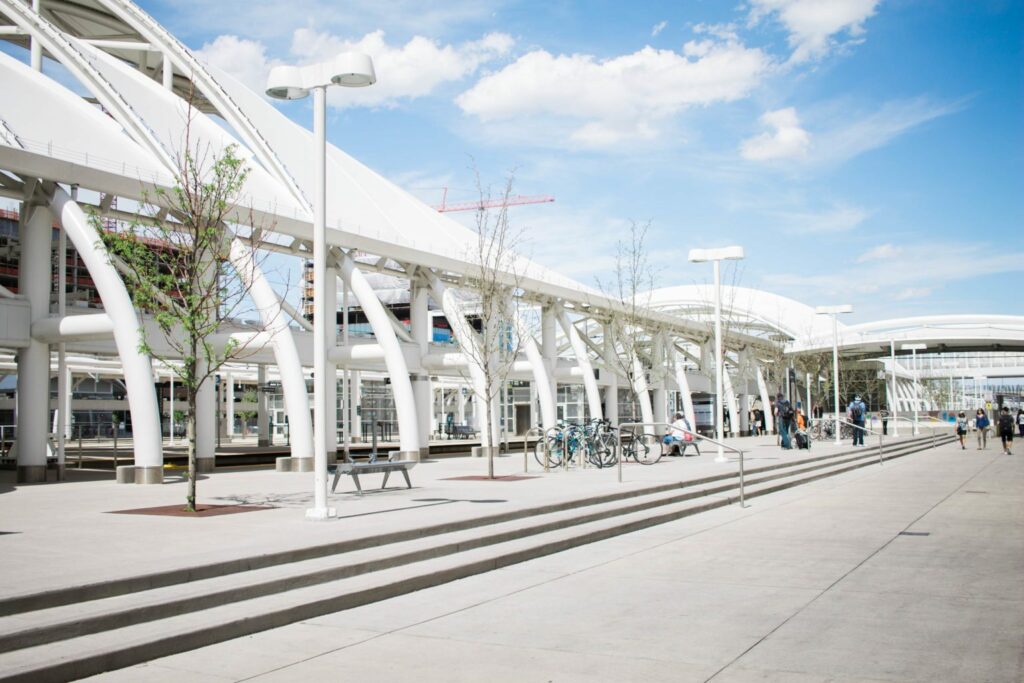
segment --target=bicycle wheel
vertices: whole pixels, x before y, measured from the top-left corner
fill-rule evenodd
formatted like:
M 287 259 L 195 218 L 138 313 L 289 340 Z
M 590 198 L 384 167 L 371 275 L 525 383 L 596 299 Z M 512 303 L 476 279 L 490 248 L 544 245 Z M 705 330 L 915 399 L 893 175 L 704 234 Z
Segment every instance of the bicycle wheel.
M 549 468 L 554 468 L 560 465 L 565 455 L 565 443 L 563 431 L 556 428 L 552 428 L 547 431 L 543 439 L 538 441 L 535 447 L 535 457 L 542 467 L 545 465 L 545 450 L 544 446 L 546 443 L 547 449 L 546 458 Z
M 632 450 L 633 457 L 636 462 L 645 465 L 652 465 L 660 461 L 663 455 L 663 450 L 660 445 L 653 436 L 644 434 L 637 437 L 634 441 L 634 446 Z M 656 440 L 653 444 L 649 443 L 651 439 Z

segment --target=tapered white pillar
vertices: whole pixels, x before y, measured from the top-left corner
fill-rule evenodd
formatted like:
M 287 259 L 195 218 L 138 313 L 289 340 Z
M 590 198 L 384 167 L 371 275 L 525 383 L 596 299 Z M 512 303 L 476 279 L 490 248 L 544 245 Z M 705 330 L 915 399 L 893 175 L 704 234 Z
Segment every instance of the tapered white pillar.
M 410 292 L 410 314 L 411 336 L 419 348 L 421 359 L 426 357 L 432 335 L 432 323 L 429 314 L 429 287 L 414 282 Z M 432 392 L 429 374 L 422 372 L 415 372 L 410 374 L 417 414 L 419 455 L 420 459 L 426 459 L 429 455 L 429 442 L 432 407 Z
M 605 368 L 604 376 L 607 383 L 604 390 L 604 417 L 613 425 L 617 425 L 619 421 L 619 374 L 617 369 L 619 365 L 614 332 L 614 327 L 607 323 L 603 329 L 603 357 Z
M 738 419 L 735 394 L 732 381 L 727 369 L 723 367 L 722 377 L 724 392 L 724 406 L 728 412 L 729 420 L 729 436 L 735 436 L 740 425 Z
M 208 473 L 214 470 L 216 443 L 216 419 L 217 407 L 215 381 L 212 376 L 201 385 L 196 397 L 196 446 L 197 468 L 198 472 Z M 204 374 L 205 361 L 200 357 L 198 373 Z
M 769 393 L 760 365 L 755 367 L 756 379 L 762 404 L 762 410 L 764 414 L 764 422 L 767 434 L 771 434 L 774 430 L 773 400 Z
M 267 379 L 267 370 L 266 365 L 260 363 L 257 367 L 257 424 L 258 446 L 265 447 L 271 445 L 271 435 L 269 415 L 269 393 L 266 389 Z
M 17 481 L 22 483 L 45 482 L 48 453 L 50 365 L 49 345 L 31 338 L 27 347 L 17 350 Z M 34 206 L 23 210 L 19 227 L 20 253 L 18 290 L 29 302 L 31 322 L 48 317 L 51 279 L 51 239 L 53 216 L 45 206 Z
M 234 422 L 235 420 L 235 414 L 234 377 L 229 373 L 225 373 L 223 377 L 222 388 L 222 394 L 224 398 L 224 425 L 223 434 L 230 440 L 235 434 Z
M 653 418 L 656 423 L 668 423 L 667 404 L 667 393 L 664 382 L 665 364 L 664 351 L 665 347 L 663 333 L 655 334 L 652 341 L 652 363 L 653 397 Z
M 545 305 L 542 310 L 541 319 L 541 354 L 548 373 L 551 405 L 555 407 L 555 417 L 557 421 L 557 402 L 558 392 L 555 374 L 557 363 L 557 312 L 553 305 Z

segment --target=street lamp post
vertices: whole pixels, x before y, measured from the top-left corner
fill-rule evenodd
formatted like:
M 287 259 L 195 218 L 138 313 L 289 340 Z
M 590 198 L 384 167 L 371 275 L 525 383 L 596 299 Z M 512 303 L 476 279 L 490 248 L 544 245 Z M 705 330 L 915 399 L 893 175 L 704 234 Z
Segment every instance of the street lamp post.
M 688 256 L 689 261 L 695 263 L 711 261 L 713 265 L 714 283 L 714 301 L 715 311 L 714 322 L 715 344 L 716 384 L 715 404 L 716 408 L 716 439 L 719 443 L 716 462 L 722 462 L 726 461 L 721 443 L 724 438 L 724 422 L 722 398 L 723 392 L 723 362 L 721 329 L 720 260 L 740 260 L 744 258 L 744 251 L 742 246 L 731 246 L 714 249 L 691 249 Z
M 853 313 L 853 305 L 836 305 L 834 306 L 819 306 L 815 308 L 815 314 L 826 314 L 831 316 L 833 329 L 833 374 L 834 396 L 835 442 L 837 446 L 841 444 L 840 430 L 839 381 L 838 344 L 838 328 L 837 315 Z
M 377 82 L 371 57 L 357 53 L 343 53 L 326 62 L 301 67 L 279 66 L 272 69 L 268 77 L 266 94 L 273 98 L 287 100 L 301 99 L 313 92 L 314 126 L 314 154 L 315 164 L 313 210 L 314 321 L 314 506 L 305 512 L 308 519 L 326 519 L 336 516 L 336 510 L 327 506 L 327 464 L 329 425 L 335 422 L 327 404 L 327 382 L 336 380 L 327 376 L 328 335 L 334 320 L 335 312 L 326 310 L 327 291 L 326 192 L 326 90 L 328 86 L 365 87 Z
M 919 405 L 919 373 L 917 365 L 916 356 L 916 351 L 926 349 L 928 345 L 921 343 L 915 344 L 901 344 L 901 350 L 905 351 L 910 350 L 912 353 L 912 361 L 914 377 L 914 435 L 916 436 L 919 431 L 918 417 Z

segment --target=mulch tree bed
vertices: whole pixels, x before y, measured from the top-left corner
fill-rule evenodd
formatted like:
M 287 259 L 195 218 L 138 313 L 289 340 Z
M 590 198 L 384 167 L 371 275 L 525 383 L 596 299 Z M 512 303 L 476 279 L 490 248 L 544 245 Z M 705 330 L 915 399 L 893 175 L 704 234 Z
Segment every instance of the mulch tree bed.
M 519 475 L 513 475 L 495 476 L 493 479 L 484 475 L 467 475 L 465 476 L 461 476 L 446 478 L 443 480 L 477 481 L 518 481 L 539 478 L 539 476 Z
M 225 504 L 196 504 L 196 512 L 187 512 L 181 504 L 125 510 L 111 511 L 110 514 L 131 514 L 182 517 L 207 517 L 273 509 L 273 506 Z

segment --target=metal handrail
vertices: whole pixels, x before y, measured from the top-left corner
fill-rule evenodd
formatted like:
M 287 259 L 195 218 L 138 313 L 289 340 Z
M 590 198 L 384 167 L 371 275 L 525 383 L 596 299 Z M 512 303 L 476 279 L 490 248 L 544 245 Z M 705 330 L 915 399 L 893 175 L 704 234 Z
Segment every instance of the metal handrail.
M 732 452 L 739 453 L 739 490 L 741 507 L 745 507 L 745 474 L 744 451 L 724 443 L 715 440 L 693 431 L 664 422 L 631 422 L 622 423 L 617 427 L 621 433 L 624 428 L 651 426 L 663 426 L 690 434 L 696 438 L 715 445 Z M 624 458 L 620 454 L 617 460 L 618 482 L 622 483 L 622 462 Z
M 544 437 L 545 431 L 540 427 L 534 427 L 529 429 L 523 434 L 523 440 L 524 473 L 528 473 L 528 444 L 529 436 L 534 433 L 542 439 L 545 451 L 547 450 L 547 443 Z M 544 466 L 545 472 L 549 471 L 547 453 L 545 452 L 545 461 Z
M 838 422 L 848 424 L 854 429 L 860 429 L 868 433 L 877 435 L 879 440 L 878 452 L 880 465 L 884 464 L 884 459 L 883 455 L 884 449 L 883 442 L 884 434 L 863 426 L 858 425 L 842 418 L 838 418 Z

